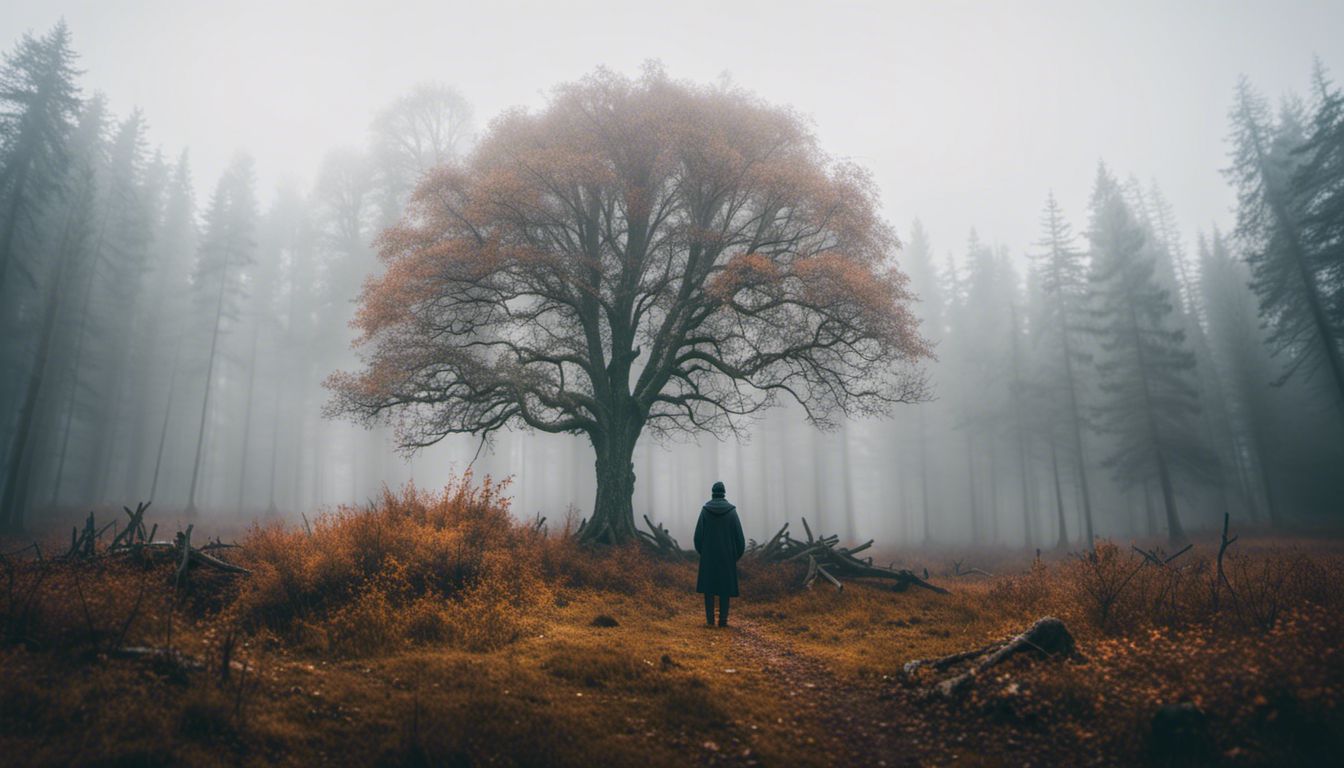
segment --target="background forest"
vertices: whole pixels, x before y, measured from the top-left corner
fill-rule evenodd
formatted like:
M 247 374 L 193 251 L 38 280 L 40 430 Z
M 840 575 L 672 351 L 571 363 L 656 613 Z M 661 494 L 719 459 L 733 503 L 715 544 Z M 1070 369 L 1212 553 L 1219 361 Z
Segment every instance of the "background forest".
M 635 507 L 685 537 L 711 481 L 722 478 L 743 509 L 749 536 L 760 538 L 802 513 L 844 536 L 875 536 L 887 542 L 1068 546 L 1099 536 L 1170 535 L 1219 522 L 1223 513 L 1270 527 L 1337 524 L 1344 462 L 1344 95 L 1320 64 L 1304 78 L 1304 92 L 1271 100 L 1246 79 L 1237 83 L 1227 126 L 1227 183 L 1237 192 L 1236 228 L 1183 232 L 1159 184 L 1104 165 L 1077 170 L 1094 178 L 1090 199 L 1068 207 L 1042 188 L 1038 242 L 1021 253 L 969 233 L 963 243 L 934 243 L 917 218 L 896 227 L 904 245 L 894 258 L 912 282 L 925 335 L 935 343 L 930 402 L 901 408 L 892 420 L 847 421 L 833 432 L 818 432 L 790 407 L 767 412 L 746 441 L 641 442 L 636 451 Z M 76 43 L 65 24 L 11 41 L 0 78 L 0 503 L 6 529 L 64 524 L 90 507 L 152 499 L 159 510 L 240 520 L 363 501 L 412 479 L 431 486 L 453 469 L 513 477 L 514 509 L 520 516 L 582 514 L 592 503 L 591 451 L 582 438 L 508 432 L 480 453 L 474 439 L 451 440 L 406 462 L 395 452 L 390 429 L 363 430 L 322 416 L 327 375 L 354 365 L 349 324 L 364 279 L 378 270 L 375 238 L 398 219 L 421 174 L 469 152 L 480 121 L 464 98 L 448 84 L 417 85 L 371 116 L 366 146 L 331 149 L 312 185 L 259 189 L 253 160 L 240 154 L 217 180 L 194 179 L 189 150 L 150 146 L 146 115 L 83 89 Z

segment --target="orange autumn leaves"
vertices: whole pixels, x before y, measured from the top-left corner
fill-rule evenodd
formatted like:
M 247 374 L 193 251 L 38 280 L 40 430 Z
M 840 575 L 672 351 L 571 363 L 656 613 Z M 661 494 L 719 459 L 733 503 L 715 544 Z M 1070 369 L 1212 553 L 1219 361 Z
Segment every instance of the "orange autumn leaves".
M 612 360 L 637 360 L 646 372 L 629 394 L 647 415 L 702 424 L 703 408 L 741 415 L 766 405 L 768 396 L 744 402 L 738 390 L 712 384 L 711 377 L 733 377 L 764 393 L 783 380 L 808 379 L 798 397 L 824 399 L 812 413 L 870 411 L 923 396 L 918 363 L 931 354 L 912 312 L 905 278 L 893 264 L 898 241 L 879 215 L 876 190 L 863 170 L 828 158 L 800 117 L 735 89 L 689 86 L 653 70 L 634 80 L 603 71 L 558 89 L 547 108 L 537 112 L 511 111 L 496 120 L 469 158 L 425 175 L 398 223 L 377 241 L 386 271 L 367 281 L 356 320 L 366 368 L 331 378 L 343 411 L 365 416 L 393 405 L 436 406 L 448 432 L 500 427 L 515 415 L 537 428 L 601 430 L 606 408 L 576 406 L 566 393 L 616 392 L 631 384 Z

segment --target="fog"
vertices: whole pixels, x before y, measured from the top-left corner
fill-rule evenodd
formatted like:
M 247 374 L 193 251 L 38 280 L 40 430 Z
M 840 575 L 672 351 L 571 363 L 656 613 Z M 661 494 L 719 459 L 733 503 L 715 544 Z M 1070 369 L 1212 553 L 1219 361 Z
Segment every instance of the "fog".
M 241 520 L 359 504 L 410 481 L 432 490 L 463 470 L 511 479 L 516 514 L 584 517 L 594 504 L 593 452 L 585 437 L 506 431 L 486 443 L 459 435 L 410 455 L 397 451 L 391 426 L 369 430 L 323 415 L 326 376 L 358 365 L 349 327 L 361 283 L 379 270 L 374 238 L 399 217 L 416 179 L 438 162 L 464 157 L 505 110 L 544 110 L 555 87 L 606 67 L 635 77 L 654 59 L 670 77 L 704 84 L 727 82 L 807 116 L 824 150 L 868 169 L 903 248 L 893 256 L 921 299 L 916 309 L 938 358 L 927 362 L 931 399 L 820 433 L 791 405 L 761 416 L 746 439 L 639 440 L 634 507 L 685 540 L 713 481 L 722 479 L 754 539 L 800 517 L 845 537 L 904 544 L 1068 545 L 1086 537 L 1170 534 L 1165 508 L 1177 503 L 1186 529 L 1215 524 L 1225 511 L 1258 523 L 1320 525 L 1337 518 L 1344 445 L 1340 393 L 1304 335 L 1282 343 L 1273 332 L 1294 322 L 1253 292 L 1247 259 L 1267 247 L 1246 226 L 1233 166 L 1239 76 L 1265 98 L 1277 137 L 1297 130 L 1279 99 L 1298 94 L 1304 133 L 1314 114 L 1313 61 L 1337 82 L 1344 74 L 1344 3 L 724 3 L 399 4 L 315 3 L 31 2 L 0 7 L 0 44 L 13 51 L 26 31 L 40 38 L 64 18 L 80 75 L 61 195 L 22 197 L 8 176 L 0 199 L 14 209 L 13 271 L 4 278 L 0 427 L 7 517 L 32 526 L 152 498 L 159 511 Z M 1172 335 L 1172 418 L 1185 426 L 1169 471 L 1132 458 L 1122 386 L 1135 371 L 1105 365 L 1117 342 L 1105 312 L 1146 300 L 1090 284 L 1088 306 L 1061 311 L 1071 288 L 1051 288 L 1051 254 L 1068 249 L 1041 224 L 1051 194 L 1083 268 L 1099 274 L 1107 225 L 1142 232 L 1158 324 Z M 1326 263 L 1319 271 L 1332 313 L 1323 345 L 1343 345 L 1344 270 Z M 1077 312 L 1078 346 L 1061 354 L 1051 330 L 1060 311 Z M 415 111 L 448 130 L 429 139 Z M 1069 369 L 1072 406 L 1058 386 Z M 17 132 L 4 138 L 12 166 Z

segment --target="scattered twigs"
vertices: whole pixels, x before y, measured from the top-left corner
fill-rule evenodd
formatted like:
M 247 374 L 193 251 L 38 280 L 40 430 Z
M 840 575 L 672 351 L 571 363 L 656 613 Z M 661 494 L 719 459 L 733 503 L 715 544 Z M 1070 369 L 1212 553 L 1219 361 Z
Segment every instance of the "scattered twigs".
M 1165 567 L 1182 555 L 1191 550 L 1194 544 L 1187 544 L 1184 548 L 1166 557 L 1159 547 L 1152 550 L 1145 550 L 1133 545 L 1130 547 L 1144 557 L 1145 562 L 1150 563 L 1159 567 Z

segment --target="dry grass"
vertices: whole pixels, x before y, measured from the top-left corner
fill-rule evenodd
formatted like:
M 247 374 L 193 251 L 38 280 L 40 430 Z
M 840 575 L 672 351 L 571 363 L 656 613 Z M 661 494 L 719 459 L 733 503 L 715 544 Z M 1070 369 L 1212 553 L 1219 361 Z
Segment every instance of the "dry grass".
M 1164 762 L 1149 750 L 1151 714 L 1163 703 L 1192 700 L 1209 716 L 1209 733 L 1194 762 L 1242 765 L 1313 764 L 1339 752 L 1344 681 L 1344 558 L 1333 544 L 1252 539 L 1237 544 L 1225 562 L 1226 582 L 1216 579 L 1216 543 L 1202 542 L 1166 569 L 1147 565 L 1127 546 L 1100 545 L 1094 559 L 1057 555 L 1044 561 L 980 552 L 966 558 L 995 576 L 954 577 L 951 553 L 910 553 L 901 562 L 929 569 L 951 596 L 850 581 L 841 594 L 824 585 L 798 593 L 793 569 L 744 562 L 734 631 L 705 629 L 692 564 L 653 561 L 634 548 L 594 552 L 511 519 L 501 485 L 466 478 L 442 491 L 389 493 L 372 509 L 340 509 L 304 527 L 254 526 L 237 557 L 254 571 L 244 580 L 195 574 L 182 594 L 171 593 L 171 565 L 8 563 L 0 599 L 0 749 L 32 764 L 167 764 L 611 765 L 909 763 L 982 765 Z M 1088 661 L 1082 664 L 1013 662 L 954 702 L 929 701 L 897 680 L 903 662 L 972 648 L 1013 633 L 1043 614 L 1059 615 L 1073 630 Z M 171 647 L 181 656 L 119 659 L 114 647 Z M 598 615 L 611 616 L 616 627 L 594 626 Z

